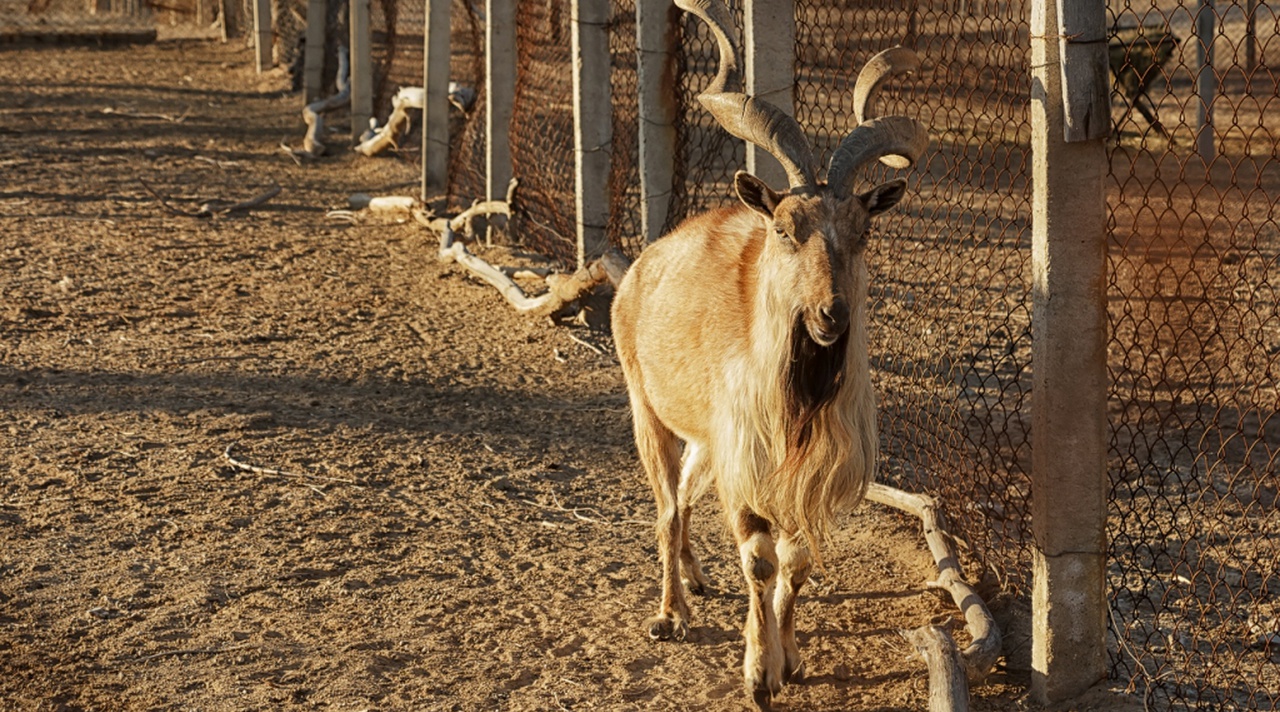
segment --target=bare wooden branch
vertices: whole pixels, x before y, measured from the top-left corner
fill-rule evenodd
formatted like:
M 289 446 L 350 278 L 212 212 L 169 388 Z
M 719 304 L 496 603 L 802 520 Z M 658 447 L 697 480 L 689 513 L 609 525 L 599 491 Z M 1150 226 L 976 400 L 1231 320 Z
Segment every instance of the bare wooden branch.
M 410 123 L 409 109 L 424 109 L 425 95 L 423 87 L 402 87 L 392 99 L 393 110 L 384 126 L 377 129 L 373 135 L 356 146 L 354 150 L 366 156 L 373 156 L 391 146 L 398 146 L 398 139 L 407 128 Z
M 929 671 L 929 712 L 969 712 L 969 690 L 964 671 L 965 664 L 951 635 L 943 628 L 932 624 L 914 629 L 899 632 L 913 646 L 925 661 Z
M 305 480 L 309 479 L 314 480 L 347 484 L 352 485 L 360 485 L 356 480 L 303 473 L 293 473 L 273 468 L 269 468 L 252 465 L 238 460 L 230 454 L 235 444 L 233 443 L 224 448 L 223 457 L 232 467 L 245 472 L 256 474 L 293 479 Z
M 986 604 L 971 585 L 964 578 L 950 538 L 941 524 L 941 516 L 933 499 L 927 496 L 909 493 L 877 483 L 872 483 L 865 497 L 869 500 L 913 515 L 921 520 L 927 544 L 939 570 L 938 580 L 929 583 L 930 587 L 946 590 L 963 614 L 972 643 L 960 653 L 969 679 L 973 682 L 980 682 L 989 674 L 1001 652 L 1000 633 Z
M 338 46 L 338 70 L 336 80 L 337 93 L 327 98 L 308 104 L 303 111 L 303 118 L 308 126 L 302 151 L 298 153 L 305 157 L 313 158 L 324 154 L 326 149 L 322 140 L 324 132 L 323 114 L 340 107 L 349 104 L 351 95 L 349 50 L 343 45 Z
M 216 199 L 204 202 L 197 210 L 185 210 L 173 204 L 170 198 L 164 196 L 157 191 L 144 180 L 139 179 L 140 184 L 169 212 L 176 215 L 195 218 L 212 218 L 223 217 L 233 212 L 251 209 L 262 205 L 280 193 L 282 189 L 278 184 L 258 195 L 248 200 L 233 203 L 227 200 Z

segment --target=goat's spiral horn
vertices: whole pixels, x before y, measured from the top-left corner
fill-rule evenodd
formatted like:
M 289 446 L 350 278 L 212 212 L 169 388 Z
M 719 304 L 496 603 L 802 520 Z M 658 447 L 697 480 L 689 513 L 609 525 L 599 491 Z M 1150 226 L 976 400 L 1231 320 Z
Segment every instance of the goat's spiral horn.
M 738 50 L 728 11 L 721 0 L 676 0 L 676 5 L 705 22 L 716 37 L 720 52 L 719 70 L 714 82 L 697 98 L 722 127 L 730 133 L 764 149 L 779 160 L 787 174 L 792 192 L 811 192 L 816 189 L 815 170 L 813 155 L 806 136 L 796 120 L 768 102 L 743 93 Z

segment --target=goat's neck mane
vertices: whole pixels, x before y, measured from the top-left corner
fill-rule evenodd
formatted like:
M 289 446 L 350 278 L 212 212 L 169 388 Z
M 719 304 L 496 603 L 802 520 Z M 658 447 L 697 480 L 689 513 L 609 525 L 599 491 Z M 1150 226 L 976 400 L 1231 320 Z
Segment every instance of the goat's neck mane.
M 845 364 L 850 332 L 846 330 L 831 346 L 823 346 L 814 341 L 805 327 L 802 318 L 797 317 L 792 325 L 789 336 L 789 358 L 784 365 L 785 373 L 783 382 L 786 417 L 787 451 L 794 456 L 803 453 L 809 443 L 815 419 L 820 412 L 835 399 L 845 379 Z

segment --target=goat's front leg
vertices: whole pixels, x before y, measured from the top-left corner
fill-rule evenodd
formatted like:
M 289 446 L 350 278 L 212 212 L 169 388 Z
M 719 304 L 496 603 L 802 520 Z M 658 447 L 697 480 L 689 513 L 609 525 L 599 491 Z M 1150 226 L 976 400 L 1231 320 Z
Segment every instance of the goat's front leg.
M 776 549 L 780 568 L 773 605 L 778 624 L 784 657 L 783 678 L 787 683 L 798 682 L 804 678 L 804 664 L 795 639 L 795 604 L 799 592 L 809 576 L 812 563 L 810 553 L 804 543 L 789 535 L 784 534 L 778 538 Z
M 739 547 L 742 568 L 747 581 L 749 593 L 749 610 L 744 631 L 746 646 L 744 661 L 744 685 L 759 707 L 767 707 L 770 699 L 780 691 L 783 683 L 783 653 L 773 603 L 778 567 L 778 560 L 768 521 L 745 509 L 740 511 L 735 524 L 735 532 Z

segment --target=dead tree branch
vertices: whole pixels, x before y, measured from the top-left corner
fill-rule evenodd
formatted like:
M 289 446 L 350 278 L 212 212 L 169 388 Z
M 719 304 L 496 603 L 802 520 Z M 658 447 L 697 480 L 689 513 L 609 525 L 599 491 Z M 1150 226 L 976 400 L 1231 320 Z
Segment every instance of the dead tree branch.
M 929 712 L 969 712 L 969 687 L 964 673 L 965 665 L 950 634 L 943 628 L 933 625 L 928 625 L 899 632 L 913 646 L 925 661 L 929 671 Z
M 166 210 L 175 215 L 194 218 L 220 218 L 234 212 L 248 210 L 263 205 L 280 193 L 282 189 L 277 183 L 262 193 L 248 200 L 237 202 L 219 199 L 215 199 L 203 202 L 197 210 L 185 210 L 173 204 L 170 198 L 164 196 L 157 191 L 144 180 L 138 179 L 141 184 Z
M 391 146 L 398 147 L 398 139 L 408 127 L 410 120 L 408 109 L 422 109 L 425 104 L 425 96 L 423 87 L 402 87 L 392 99 L 393 110 L 384 126 L 377 129 L 373 135 L 356 146 L 354 150 L 366 156 L 373 156 Z
M 344 45 L 338 45 L 338 67 L 336 82 L 337 93 L 327 98 L 316 101 L 306 106 L 303 111 L 303 118 L 308 126 L 302 151 L 294 151 L 295 157 L 315 158 L 324 154 L 326 149 L 323 142 L 324 128 L 323 114 L 345 105 L 349 103 L 351 90 L 349 76 L 349 49 Z
M 960 653 L 969 681 L 981 682 L 992 669 L 1001 651 L 1000 633 L 986 604 L 964 577 L 950 538 L 941 523 L 941 517 L 933 498 L 906 492 L 874 482 L 866 493 L 868 500 L 911 514 L 921 520 L 928 546 L 939 571 L 939 578 L 928 586 L 947 591 L 964 616 L 972 642 Z

